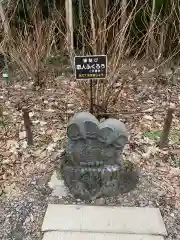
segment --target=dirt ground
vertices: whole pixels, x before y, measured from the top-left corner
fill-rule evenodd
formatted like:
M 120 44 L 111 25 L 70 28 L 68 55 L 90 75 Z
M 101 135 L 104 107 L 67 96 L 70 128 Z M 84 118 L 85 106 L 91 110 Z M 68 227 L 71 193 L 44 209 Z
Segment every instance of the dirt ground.
M 69 113 L 82 110 L 87 110 L 87 106 L 82 103 L 81 97 L 81 93 L 77 94 L 77 83 L 69 80 L 63 76 L 61 76 L 52 81 L 47 81 L 46 89 L 37 91 L 32 91 L 32 85 L 30 80 L 22 84 L 17 82 L 7 87 L 1 79 L 0 95 L 0 104 L 2 107 L 3 116 L 0 116 L 0 240 L 20 239 L 29 240 L 42 239 L 41 227 L 46 208 L 48 203 L 62 203 L 66 204 L 71 203 L 82 203 L 69 195 L 68 197 L 59 199 L 51 196 L 51 191 L 47 184 L 55 168 L 56 160 L 59 155 L 64 143 L 66 139 L 66 131 L 67 117 L 64 113 L 66 102 Z M 127 78 L 128 82 L 121 92 L 118 102 L 110 111 L 118 110 L 122 114 L 117 114 L 117 118 L 125 122 L 130 135 L 129 144 L 126 146 L 123 154 L 125 158 L 137 164 L 141 171 L 140 182 L 137 188 L 129 193 L 117 196 L 119 197 L 99 199 L 89 204 L 103 204 L 125 206 L 142 206 L 159 207 L 166 225 L 168 232 L 168 240 L 175 240 L 180 239 L 180 117 L 180 81 L 177 74 L 175 83 L 170 80 L 168 68 L 164 73 L 154 73 L 143 74 L 143 68 L 138 65 L 131 73 L 126 69 L 117 82 L 117 89 L 123 78 Z M 175 103 L 177 107 L 174 116 L 170 135 L 169 147 L 160 151 L 157 145 L 169 103 Z M 27 146 L 22 114 L 17 108 L 17 102 L 23 104 L 23 100 L 27 102 L 30 109 L 30 116 L 32 123 L 33 136 L 34 142 L 34 146 Z

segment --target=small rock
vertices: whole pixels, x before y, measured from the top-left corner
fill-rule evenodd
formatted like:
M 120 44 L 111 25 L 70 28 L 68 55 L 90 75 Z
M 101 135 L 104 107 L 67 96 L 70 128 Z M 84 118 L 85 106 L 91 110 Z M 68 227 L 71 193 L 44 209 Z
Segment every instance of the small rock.
M 148 202 L 145 200 L 141 200 L 143 201 L 139 201 L 140 205 L 140 207 L 144 207 L 148 206 Z
M 52 196 L 56 196 L 60 198 L 67 196 L 68 194 L 67 190 L 64 184 L 64 181 L 57 178 L 56 171 L 52 176 L 50 182 L 49 181 L 48 186 L 53 190 L 52 192 Z
M 15 183 L 8 186 L 5 187 L 4 191 L 7 197 L 10 198 L 13 196 L 14 196 L 18 195 L 20 191 L 19 190 L 16 186 L 15 184 Z
M 26 149 L 28 146 L 28 145 L 27 141 L 23 141 L 22 146 L 21 144 L 22 149 Z
M 20 132 L 19 133 L 19 139 L 21 140 L 25 138 L 26 138 L 26 132 L 24 131 Z
M 105 201 L 106 202 L 104 198 L 100 198 L 98 199 L 97 199 L 93 202 L 97 205 L 105 205 Z
M 14 140 L 8 140 L 7 143 L 7 148 L 14 147 L 18 148 L 19 146 L 18 142 Z
M 158 196 L 160 197 L 165 196 L 166 192 L 163 190 L 162 190 L 158 192 Z
M 40 126 L 45 126 L 47 123 L 48 122 L 42 121 L 39 122 Z
M 121 83 L 116 83 L 115 86 L 116 88 L 121 87 Z
M 175 214 L 173 213 L 172 213 L 169 215 L 173 218 L 175 218 Z
M 52 129 L 50 129 L 46 131 L 47 136 L 48 135 L 52 135 L 53 132 Z
M 10 164 L 11 162 L 11 160 L 10 159 L 6 159 L 2 161 L 2 164 Z
M 58 134 L 52 137 L 52 140 L 53 138 L 54 143 L 58 142 L 60 139 L 59 135 Z
M 34 220 L 33 214 L 30 214 L 30 219 L 32 223 Z
M 142 117 L 146 120 L 152 121 L 153 119 L 153 117 L 149 115 L 145 115 Z
M 171 169 L 169 173 L 175 176 L 180 176 L 180 169 L 178 168 L 171 168 Z
M 47 146 L 47 151 L 49 152 L 53 152 L 55 147 L 56 147 L 56 144 L 54 143 L 50 144 Z
M 7 152 L 3 152 L 0 154 L 4 157 L 9 157 L 12 153 L 9 151 L 5 151 Z
M 50 108 L 45 111 L 49 112 L 55 112 L 55 110 Z
M 31 221 L 30 217 L 29 216 L 27 217 L 26 218 L 23 224 L 24 225 Z
M 33 156 L 38 157 L 40 156 L 43 150 L 42 149 L 38 149 L 32 153 Z
M 0 197 L 3 193 L 3 189 L 0 188 Z
M 21 240 L 23 239 L 23 232 L 19 231 L 15 231 L 12 233 L 13 237 L 12 239 Z
M 47 155 L 46 151 L 42 151 L 40 155 L 38 156 L 42 159 L 44 159 Z
M 52 193 L 52 196 L 62 198 L 62 197 L 66 197 L 67 196 L 67 192 L 65 188 L 65 186 L 56 186 Z
M 69 103 L 67 104 L 67 108 L 72 108 L 74 105 L 75 104 Z

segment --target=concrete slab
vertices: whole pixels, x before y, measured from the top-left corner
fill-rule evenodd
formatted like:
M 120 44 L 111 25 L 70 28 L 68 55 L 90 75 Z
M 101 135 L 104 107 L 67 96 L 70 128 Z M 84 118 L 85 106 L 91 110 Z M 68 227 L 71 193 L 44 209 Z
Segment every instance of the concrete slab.
M 133 207 L 129 208 L 127 207 L 105 206 L 99 206 L 77 205 L 62 205 L 50 204 L 45 215 L 44 221 L 42 227 L 42 231 L 65 231 L 86 232 L 111 233 L 130 234 L 163 235 L 168 235 L 162 218 L 160 212 L 158 208 L 147 208 L 149 207 L 141 208 Z
M 48 232 L 44 234 L 44 236 L 43 240 L 163 240 L 165 239 L 161 236 L 144 235 L 128 234 L 116 234 L 106 233 L 108 234 L 102 233 L 89 233 L 71 232 L 62 232 L 54 231 L 52 232 Z

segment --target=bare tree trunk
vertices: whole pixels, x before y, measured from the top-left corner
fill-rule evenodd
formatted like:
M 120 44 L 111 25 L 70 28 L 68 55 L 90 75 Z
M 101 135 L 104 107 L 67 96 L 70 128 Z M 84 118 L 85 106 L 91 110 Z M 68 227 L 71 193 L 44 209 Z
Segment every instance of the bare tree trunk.
M 93 4 L 92 0 L 89 0 L 90 10 L 91 22 L 92 36 L 92 43 L 93 41 L 92 45 L 92 49 L 94 55 L 95 54 L 97 53 L 96 44 L 96 33 L 95 22 L 94 17 Z
M 165 40 L 166 34 L 165 24 L 162 24 L 160 31 L 160 40 L 159 47 L 158 62 L 159 62 L 163 55 L 165 44 L 165 42 L 166 38 Z
M 122 29 L 124 27 L 127 20 L 127 0 L 122 0 L 121 3 L 121 15 L 120 28 Z
M 4 122 L 3 121 L 3 105 L 0 104 L 0 123 Z
M 73 11 L 72 0 L 66 0 L 65 5 L 66 11 L 66 15 L 67 37 L 68 50 L 70 54 L 71 60 L 72 64 L 73 62 L 73 58 L 72 60 L 73 56 L 74 46 L 73 29 Z
M 106 31 L 107 23 L 107 14 L 108 10 L 109 0 L 103 0 L 105 1 L 99 0 L 95 0 L 95 6 L 94 4 L 95 14 L 95 20 L 96 18 L 95 25 L 97 33 L 96 38 L 97 36 L 97 42 L 96 46 L 97 50 L 97 54 L 105 54 L 105 49 L 107 42 L 107 29 Z
M 3 7 L 2 4 L 2 2 L 0 2 L 0 14 L 2 22 L 4 29 L 5 35 L 8 36 L 9 29 L 8 24 L 8 22 L 6 20 Z
M 156 18 L 155 13 L 155 6 L 156 0 L 152 0 L 152 10 L 150 19 L 150 23 L 148 32 L 147 41 L 146 56 L 149 57 L 150 53 L 152 56 L 153 51 L 154 53 L 156 49 L 154 36 L 155 16 Z
M 80 26 L 81 33 L 82 39 L 82 52 L 84 56 L 85 52 L 85 39 L 84 32 L 83 17 L 83 13 L 82 8 L 83 10 L 83 3 L 82 5 L 83 1 L 81 0 L 79 0 L 79 12 Z
M 6 72 L 7 77 L 6 75 L 6 80 L 8 80 L 8 62 L 7 57 L 8 49 L 9 33 L 9 29 L 8 22 L 5 17 L 4 11 L 2 3 L 2 1 L 0 1 L 0 15 L 2 22 L 2 24 L 4 29 L 5 39 L 6 39 L 5 52 L 3 48 L 4 54 L 5 66 L 7 74 Z

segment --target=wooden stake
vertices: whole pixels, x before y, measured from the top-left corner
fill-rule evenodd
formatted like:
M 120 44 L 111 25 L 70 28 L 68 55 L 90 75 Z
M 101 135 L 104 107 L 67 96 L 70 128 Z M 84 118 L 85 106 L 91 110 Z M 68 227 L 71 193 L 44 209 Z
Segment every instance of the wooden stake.
M 4 119 L 3 118 L 3 107 L 0 103 L 0 118 Z
M 173 118 L 173 114 L 175 110 L 175 105 L 173 105 L 168 109 L 167 113 L 164 123 L 164 125 L 162 133 L 160 139 L 159 146 L 161 149 L 167 146 L 168 144 L 168 139 L 171 126 Z
M 28 145 L 33 145 L 33 136 L 31 128 L 31 123 L 28 110 L 26 109 L 22 109 L 23 114 L 24 124 L 26 132 L 26 136 Z

